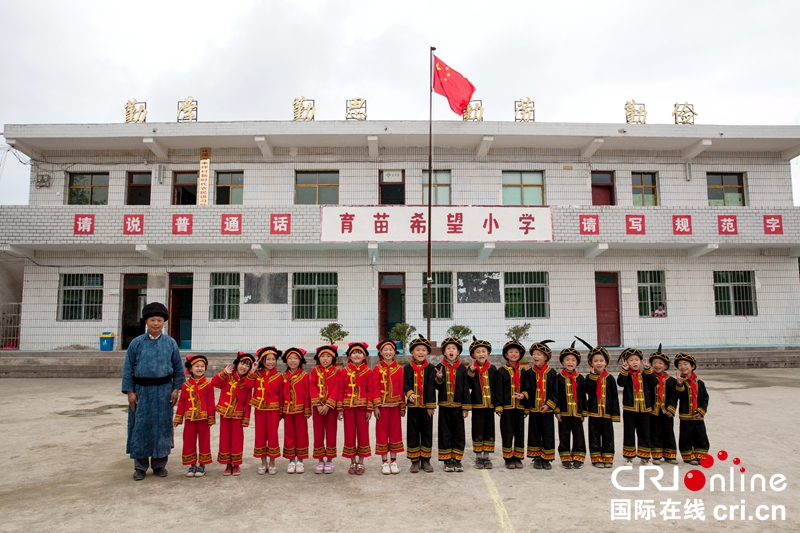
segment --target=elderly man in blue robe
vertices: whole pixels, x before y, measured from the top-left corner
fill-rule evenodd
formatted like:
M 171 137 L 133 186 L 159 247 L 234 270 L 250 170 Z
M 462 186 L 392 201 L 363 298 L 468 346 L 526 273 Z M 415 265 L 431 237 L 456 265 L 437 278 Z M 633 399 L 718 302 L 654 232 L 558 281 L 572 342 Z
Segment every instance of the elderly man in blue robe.
M 160 477 L 168 476 L 166 466 L 173 443 L 173 408 L 177 403 L 181 387 L 184 381 L 184 369 L 177 342 L 162 331 L 169 315 L 166 307 L 162 303 L 154 302 L 146 305 L 142 311 L 147 331 L 132 341 L 127 351 L 122 374 L 122 393 L 127 394 L 129 407 L 128 412 L 127 452 L 134 461 L 135 470 L 133 478 L 138 481 L 143 479 L 148 468 L 152 467 L 154 474 Z

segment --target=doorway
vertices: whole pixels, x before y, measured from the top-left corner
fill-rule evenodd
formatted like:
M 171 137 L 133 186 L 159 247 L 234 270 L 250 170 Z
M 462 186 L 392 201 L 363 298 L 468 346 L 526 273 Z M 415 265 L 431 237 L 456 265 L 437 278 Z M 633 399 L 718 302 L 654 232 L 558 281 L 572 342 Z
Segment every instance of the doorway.
M 143 309 L 147 302 L 147 274 L 126 274 L 123 278 L 123 288 L 122 321 L 121 327 L 122 335 L 122 348 L 126 349 L 134 339 L 145 332 L 145 327 L 142 317 Z
M 378 296 L 379 300 L 379 339 L 389 339 L 389 333 L 396 324 L 405 322 L 405 273 L 379 273 L 379 292 Z
M 180 349 L 191 349 L 192 329 L 193 274 L 189 273 L 170 273 L 169 303 L 169 335 L 177 342 Z
M 611 272 L 595 272 L 596 309 L 597 337 L 599 346 L 621 346 L 620 316 L 618 274 Z

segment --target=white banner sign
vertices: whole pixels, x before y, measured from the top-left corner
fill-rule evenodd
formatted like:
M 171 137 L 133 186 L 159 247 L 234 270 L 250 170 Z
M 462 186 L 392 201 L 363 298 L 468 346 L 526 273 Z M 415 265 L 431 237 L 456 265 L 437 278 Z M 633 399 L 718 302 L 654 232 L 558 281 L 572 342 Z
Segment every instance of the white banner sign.
M 552 214 L 549 207 L 501 206 L 433 206 L 432 242 L 553 242 Z M 430 225 L 427 218 L 428 206 L 384 206 L 323 206 L 321 220 L 321 242 L 427 242 Z

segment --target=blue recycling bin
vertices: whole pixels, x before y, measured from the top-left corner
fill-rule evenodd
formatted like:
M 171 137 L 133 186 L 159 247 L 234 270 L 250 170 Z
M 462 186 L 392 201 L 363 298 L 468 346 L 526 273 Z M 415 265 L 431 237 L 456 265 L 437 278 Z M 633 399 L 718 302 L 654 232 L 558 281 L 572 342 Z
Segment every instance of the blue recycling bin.
M 114 338 L 115 334 L 112 332 L 103 332 L 100 336 L 100 351 L 112 351 L 114 346 Z

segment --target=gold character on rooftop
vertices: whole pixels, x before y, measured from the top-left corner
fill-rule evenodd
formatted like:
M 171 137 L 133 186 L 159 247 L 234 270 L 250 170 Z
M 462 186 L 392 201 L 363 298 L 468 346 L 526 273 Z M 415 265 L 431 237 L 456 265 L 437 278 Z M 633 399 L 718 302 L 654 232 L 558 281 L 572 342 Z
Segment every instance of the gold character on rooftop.
M 197 101 L 194 100 L 193 97 L 189 96 L 184 100 L 178 102 L 177 121 L 180 122 L 197 122 Z
M 693 109 L 693 105 L 686 102 L 683 104 L 675 104 L 672 114 L 675 118 L 675 124 L 694 125 L 694 117 L 698 114 Z
M 146 122 L 147 111 L 145 102 L 138 102 L 135 98 L 128 101 L 125 105 L 125 123 L 142 123 Z
M 346 113 L 345 120 L 355 120 L 364 121 L 367 119 L 366 106 L 366 99 L 362 98 L 354 98 L 346 101 Z
M 316 109 L 314 100 L 306 100 L 304 96 L 300 96 L 299 98 L 295 98 L 292 104 L 293 112 L 293 121 L 313 121 Z
M 484 108 L 483 108 L 481 100 L 472 100 L 464 110 L 463 119 L 465 121 L 483 121 Z
M 635 100 L 627 101 L 624 107 L 626 119 L 626 123 L 631 124 L 645 124 L 647 113 L 645 109 L 645 104 L 641 103 L 637 104 Z
M 515 121 L 528 122 L 534 119 L 535 106 L 530 97 L 527 97 L 515 102 Z

